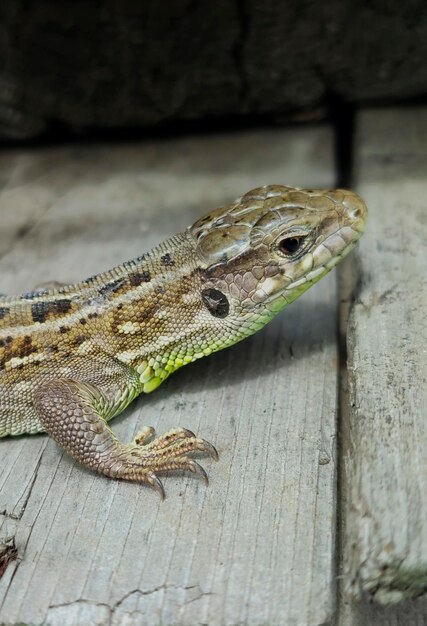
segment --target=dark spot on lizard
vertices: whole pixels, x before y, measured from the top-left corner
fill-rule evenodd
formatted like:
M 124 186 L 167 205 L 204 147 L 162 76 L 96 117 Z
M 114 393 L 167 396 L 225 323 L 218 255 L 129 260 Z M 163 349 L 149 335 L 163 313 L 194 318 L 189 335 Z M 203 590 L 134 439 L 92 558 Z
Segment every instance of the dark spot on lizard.
M 229 311 L 229 303 L 227 297 L 223 293 L 218 290 L 214 289 L 207 289 L 201 292 L 203 302 L 211 314 L 216 317 L 220 318 L 224 318 L 228 315 Z
M 33 321 L 42 323 L 45 322 L 47 318 L 50 314 L 54 315 L 58 315 L 66 313 L 71 309 L 71 301 L 68 299 L 64 299 L 51 302 L 38 302 L 33 304 L 31 308 Z
M 123 303 L 119 303 L 117 306 L 117 310 L 121 310 L 123 307 Z
M 151 279 L 150 273 L 148 271 L 144 271 L 142 272 L 137 272 L 129 275 L 129 282 L 131 286 L 138 286 L 144 282 L 149 282 Z
M 21 358 L 28 356 L 33 353 L 37 352 L 37 348 L 32 345 L 30 340 L 30 343 L 26 342 L 23 343 L 20 347 L 17 355 Z
M 124 278 L 118 278 L 102 286 L 99 290 L 99 294 L 104 295 L 117 292 L 121 287 L 124 284 L 125 280 Z
M 79 322 L 81 323 L 79 324 L 85 325 L 87 322 L 88 321 L 84 318 L 80 318 Z
M 71 308 L 71 301 L 67 299 L 62 299 L 64 300 L 59 300 L 53 303 L 52 303 L 54 311 L 57 313 L 64 313 L 68 312 Z
M 167 253 L 161 257 L 160 260 L 162 264 L 168 267 L 174 266 L 175 265 L 175 261 L 172 258 L 170 254 L 171 253 Z
M 78 346 L 82 344 L 86 339 L 86 336 L 84 335 L 78 335 L 73 341 L 73 345 Z
M 0 307 L 0 319 L 2 319 L 9 313 L 9 309 L 6 307 Z
M 70 329 L 69 327 L 63 325 L 61 326 L 60 326 L 59 330 L 61 334 L 63 334 L 67 333 Z
M 98 313 L 96 312 L 92 312 L 88 314 L 88 319 L 94 319 L 98 317 Z
M 137 286 L 142 283 L 147 283 L 151 281 L 151 275 L 149 271 L 145 270 L 144 271 L 135 273 L 130 275 L 129 277 L 130 285 L 133 286 Z
M 40 302 L 40 303 L 33 304 L 31 308 L 33 321 L 43 323 L 46 319 L 48 315 L 49 311 L 48 305 L 45 303 Z

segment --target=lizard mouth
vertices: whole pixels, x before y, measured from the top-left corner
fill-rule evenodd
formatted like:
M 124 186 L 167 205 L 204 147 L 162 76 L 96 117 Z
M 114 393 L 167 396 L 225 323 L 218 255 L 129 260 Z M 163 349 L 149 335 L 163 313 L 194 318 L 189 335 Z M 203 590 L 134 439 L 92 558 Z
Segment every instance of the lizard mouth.
M 311 268 L 309 268 L 301 275 L 280 288 L 277 280 L 276 287 L 264 301 L 264 305 L 270 310 L 278 311 L 286 306 L 296 299 L 314 284 L 326 275 L 344 258 L 348 255 L 355 246 L 363 231 L 360 227 L 356 229 L 345 227 L 344 229 L 339 229 L 329 235 L 311 252 L 306 256 L 305 263 L 307 265 L 311 262 Z
M 310 270 L 308 273 L 287 285 L 285 291 L 291 290 L 297 288 L 307 282 L 311 284 L 318 281 L 322 277 L 330 271 L 344 258 L 348 255 L 351 250 L 355 247 L 357 240 L 351 242 L 340 251 L 334 255 L 328 260 L 314 269 Z
M 294 267 L 295 277 L 277 294 L 272 293 L 269 300 L 282 296 L 287 302 L 291 302 L 300 295 L 310 286 L 319 280 L 335 267 L 353 249 L 365 230 L 367 217 L 366 205 L 360 197 L 351 192 L 346 192 L 346 202 L 339 226 L 327 233 L 322 239 L 315 241 L 312 249 L 308 250 L 306 255 L 300 259 Z

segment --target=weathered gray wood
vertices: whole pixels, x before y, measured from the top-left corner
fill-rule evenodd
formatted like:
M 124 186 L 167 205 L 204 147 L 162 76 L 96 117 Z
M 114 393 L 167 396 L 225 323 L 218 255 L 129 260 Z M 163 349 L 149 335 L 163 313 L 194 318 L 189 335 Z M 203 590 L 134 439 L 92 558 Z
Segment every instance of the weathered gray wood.
M 348 340 L 350 397 L 349 447 L 346 453 L 346 527 L 344 553 L 346 588 L 351 597 L 359 598 L 363 592 L 380 603 L 387 604 L 427 593 L 427 394 L 426 321 L 427 301 L 426 258 L 427 222 L 427 108 L 365 111 L 359 115 L 355 148 L 356 186 L 370 208 L 370 222 L 359 247 L 360 281 L 350 319 Z M 427 623 L 426 605 L 422 604 L 416 621 L 399 621 L 397 615 L 389 623 L 390 613 L 383 615 L 383 622 L 376 618 L 372 623 L 379 624 Z
M 387 101 L 425 95 L 427 88 L 425 61 L 427 54 L 427 13 L 424 0 L 401 2 L 370 2 L 305 0 L 302 8 L 300 0 L 242 0 L 235 2 L 224 0 L 194 4 L 153 0 L 84 2 L 38 0 L 28 8 L 27 3 L 16 0 L 0 3 L 0 138 L 24 139 L 48 132 L 89 132 L 94 129 L 129 129 L 225 116 L 279 116 L 299 114 L 304 117 L 325 114 L 333 93 L 336 99 L 359 103 L 375 99 Z
M 220 452 L 220 462 L 202 461 L 210 476 L 209 488 L 188 475 L 164 478 L 168 498 L 161 504 L 156 493 L 138 485 L 114 482 L 94 475 L 75 465 L 47 436 L 0 440 L 0 537 L 15 535 L 20 561 L 9 566 L 0 582 L 0 623 L 14 624 L 85 625 L 226 624 L 313 625 L 329 623 L 334 611 L 335 447 L 337 371 L 335 276 L 331 275 L 260 334 L 237 346 L 181 370 L 152 395 L 140 399 L 112 426 L 123 440 L 130 440 L 142 425 L 153 424 L 159 433 L 178 425 L 187 426 L 213 442 Z M 127 146 L 74 147 L 8 155 L 17 170 L 24 159 L 37 174 L 22 176 L 14 194 L 0 194 L 0 213 L 3 224 L 14 223 L 35 194 L 47 199 L 39 221 L 1 258 L 0 291 L 27 290 L 38 282 L 55 279 L 70 282 L 135 256 L 206 211 L 259 184 L 271 181 L 322 187 L 333 185 L 331 134 L 327 128 L 253 132 L 213 138 L 200 137 Z

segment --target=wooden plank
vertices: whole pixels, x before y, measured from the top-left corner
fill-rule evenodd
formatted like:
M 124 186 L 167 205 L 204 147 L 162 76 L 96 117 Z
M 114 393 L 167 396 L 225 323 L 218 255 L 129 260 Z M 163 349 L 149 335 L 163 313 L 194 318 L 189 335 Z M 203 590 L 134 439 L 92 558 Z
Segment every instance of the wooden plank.
M 0 583 L 0 622 L 59 625 L 94 624 L 286 624 L 313 625 L 330 623 L 334 609 L 335 422 L 337 389 L 336 280 L 332 274 L 259 334 L 237 346 L 181 370 L 152 395 L 140 399 L 112 425 L 122 440 L 130 440 L 143 424 L 153 424 L 159 433 L 178 425 L 187 426 L 213 442 L 220 452 L 220 462 L 202 461 L 210 476 L 209 489 L 190 476 L 165 477 L 166 502 L 145 487 L 106 480 L 78 467 L 44 436 L 0 440 L 0 509 L 3 521 L 2 536 L 14 534 L 20 560 L 9 565 Z M 73 281 L 141 253 L 172 232 L 180 230 L 204 212 L 257 185 L 275 181 L 310 186 L 333 185 L 332 133 L 326 126 L 149 142 L 139 145 L 60 148 L 14 154 L 13 159 L 31 159 L 39 175 L 21 180 L 12 204 L 0 195 L 0 212 L 5 222 L 36 190 L 50 192 L 49 209 L 1 260 L 1 291 L 26 290 L 42 280 Z
M 344 546 L 346 589 L 351 598 L 360 598 L 364 593 L 382 604 L 389 604 L 427 593 L 427 449 L 426 390 L 427 365 L 426 352 L 427 328 L 425 320 L 427 307 L 426 254 L 427 226 L 427 153 L 425 139 L 427 135 L 427 108 L 403 109 L 365 111 L 359 114 L 355 147 L 356 187 L 370 207 L 370 222 L 359 247 L 360 279 L 350 318 L 348 342 L 349 362 L 350 408 L 345 460 L 346 474 L 346 528 Z M 394 623 L 421 623 L 421 621 L 399 622 L 396 616 Z M 422 613 L 427 623 L 427 612 L 424 603 Z M 375 624 L 390 623 L 375 620 Z

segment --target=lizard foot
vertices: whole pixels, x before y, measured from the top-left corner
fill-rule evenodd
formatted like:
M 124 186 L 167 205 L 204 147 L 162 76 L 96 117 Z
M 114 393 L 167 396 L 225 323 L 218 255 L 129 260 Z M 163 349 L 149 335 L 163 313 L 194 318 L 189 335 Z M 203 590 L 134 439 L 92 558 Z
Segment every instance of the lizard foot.
M 207 476 L 202 467 L 187 455 L 194 452 L 204 452 L 216 460 L 218 456 L 216 449 L 209 443 L 185 428 L 171 430 L 149 442 L 154 434 L 154 428 L 146 428 L 129 444 L 121 443 L 111 430 L 102 415 L 103 405 L 108 407 L 107 400 L 100 389 L 90 384 L 68 379 L 53 379 L 38 389 L 34 399 L 34 404 L 41 422 L 48 433 L 75 459 L 89 468 L 112 478 L 121 479 L 144 483 L 156 489 L 164 497 L 163 487 L 157 475 L 172 470 L 186 470 L 199 475 L 207 482 Z
M 164 473 L 170 470 L 187 470 L 202 477 L 207 485 L 209 480 L 204 469 L 195 461 L 187 456 L 191 452 L 199 451 L 206 453 L 214 459 L 218 461 L 218 454 L 214 446 L 205 440 L 197 437 L 188 429 L 180 428 L 172 430 L 148 443 L 145 442 L 154 435 L 154 429 L 148 427 L 134 439 L 134 443 L 128 447 L 124 456 L 120 455 L 119 467 L 112 467 L 110 475 L 114 476 L 115 470 L 119 471 L 118 477 L 136 480 L 133 475 L 138 474 L 141 480 L 157 490 L 163 499 L 165 496 L 163 486 L 157 475 L 159 473 Z M 124 462 L 127 468 L 122 467 Z

